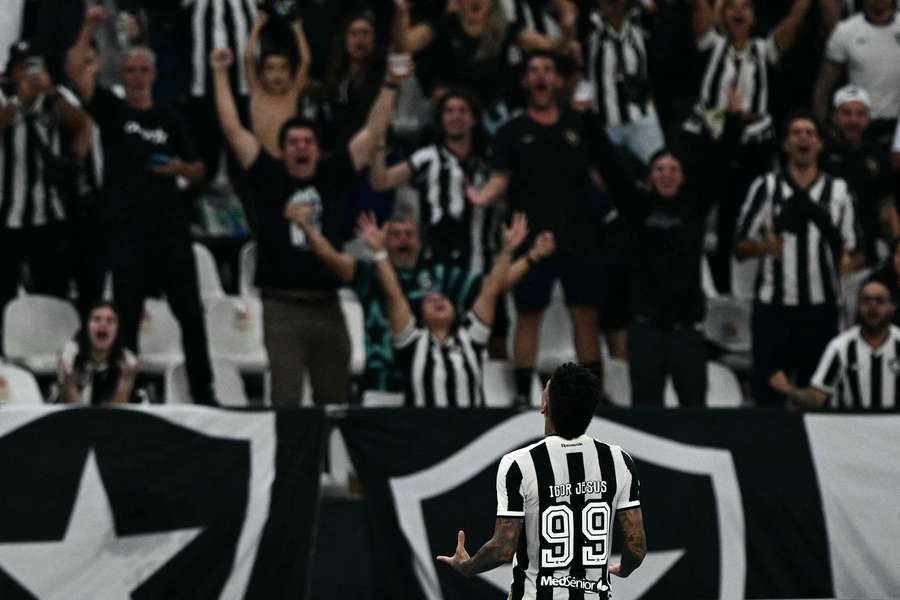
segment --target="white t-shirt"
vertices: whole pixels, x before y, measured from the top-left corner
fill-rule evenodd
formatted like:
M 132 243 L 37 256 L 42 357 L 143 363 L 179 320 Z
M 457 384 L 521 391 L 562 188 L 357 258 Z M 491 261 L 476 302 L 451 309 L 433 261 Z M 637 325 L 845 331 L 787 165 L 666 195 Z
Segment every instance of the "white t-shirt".
M 872 99 L 871 116 L 876 119 L 896 119 L 900 111 L 900 12 L 889 25 L 876 26 L 867 21 L 863 14 L 858 14 L 840 22 L 831 35 L 827 45 L 826 56 L 828 60 L 846 66 L 850 83 L 868 91 Z

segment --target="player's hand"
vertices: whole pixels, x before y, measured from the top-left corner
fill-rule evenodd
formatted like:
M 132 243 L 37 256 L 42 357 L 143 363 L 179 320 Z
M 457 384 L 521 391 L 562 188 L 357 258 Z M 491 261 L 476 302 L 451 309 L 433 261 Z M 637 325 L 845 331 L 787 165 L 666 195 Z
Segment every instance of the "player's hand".
M 470 185 L 467 186 L 465 191 L 467 199 L 475 206 L 483 206 L 488 204 L 491 202 L 483 192 L 475 186 Z
M 509 227 L 501 226 L 504 245 L 503 243 L 504 250 L 511 252 L 515 251 L 527 237 L 529 232 L 527 224 L 527 220 L 523 212 L 514 212 Z
M 793 386 L 783 370 L 779 370 L 773 373 L 769 379 L 769 386 L 778 393 L 787 394 L 793 389 Z
M 106 20 L 107 16 L 105 9 L 101 6 L 89 6 L 85 13 L 85 21 L 94 26 L 99 26 Z
M 609 567 L 608 570 L 609 574 L 615 575 L 624 578 L 631 574 L 630 573 L 626 574 L 622 574 L 622 567 L 621 562 L 617 562 Z
M 215 71 L 220 71 L 228 69 L 231 65 L 233 61 L 233 54 L 229 48 L 219 48 L 211 51 L 210 56 L 210 66 Z
M 298 226 L 304 229 L 313 224 L 317 209 L 312 203 L 306 202 L 294 202 L 288 204 L 284 210 L 284 217 Z
M 465 542 L 465 533 L 461 529 L 458 533 L 457 544 L 454 556 L 438 556 L 436 557 L 438 561 L 446 564 L 453 568 L 453 569 L 465 574 L 465 570 L 463 566 L 470 558 L 470 557 L 464 546 Z
M 776 259 L 781 257 L 783 243 L 781 237 L 776 235 L 772 232 L 768 231 L 765 238 L 762 243 L 763 253 L 771 256 Z
M 536 238 L 529 252 L 529 255 L 532 261 L 538 261 L 552 254 L 555 250 L 555 239 L 553 233 L 549 231 L 543 231 Z
M 357 220 L 357 225 L 356 234 L 366 242 L 370 249 L 374 252 L 378 252 L 385 249 L 386 226 L 379 228 L 374 213 L 370 212 L 361 212 Z

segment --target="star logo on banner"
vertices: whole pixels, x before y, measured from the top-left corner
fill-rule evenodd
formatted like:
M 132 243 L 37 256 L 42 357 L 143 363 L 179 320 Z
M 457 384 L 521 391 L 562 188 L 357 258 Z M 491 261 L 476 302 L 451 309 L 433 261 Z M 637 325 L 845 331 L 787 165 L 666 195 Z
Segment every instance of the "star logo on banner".
M 158 533 L 117 536 L 110 503 L 98 469 L 94 452 L 90 450 L 83 470 L 77 495 L 64 538 L 60 541 L 12 543 L 0 544 L 0 568 L 37 598 L 67 600 L 102 596 L 104 600 L 125 600 L 131 598 L 131 593 L 183 549 L 201 532 L 203 528 L 185 529 Z

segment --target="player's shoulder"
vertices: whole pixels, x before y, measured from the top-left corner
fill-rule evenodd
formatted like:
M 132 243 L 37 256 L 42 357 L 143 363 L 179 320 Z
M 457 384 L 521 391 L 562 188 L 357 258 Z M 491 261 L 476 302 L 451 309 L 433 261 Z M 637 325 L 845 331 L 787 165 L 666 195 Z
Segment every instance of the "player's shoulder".
M 501 464 L 516 462 L 520 459 L 530 454 L 533 449 L 546 444 L 546 438 L 545 438 L 524 447 L 512 451 L 504 455 L 501 460 Z

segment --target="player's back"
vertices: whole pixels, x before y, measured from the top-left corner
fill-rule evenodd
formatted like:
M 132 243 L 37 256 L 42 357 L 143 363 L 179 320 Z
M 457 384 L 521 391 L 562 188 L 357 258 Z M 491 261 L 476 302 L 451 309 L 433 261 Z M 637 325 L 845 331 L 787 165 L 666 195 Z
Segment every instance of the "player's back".
M 524 518 L 524 523 L 514 561 L 514 575 L 510 600 L 558 600 L 562 598 L 607 599 L 609 589 L 608 562 L 616 511 L 639 507 L 639 482 L 632 458 L 619 447 L 598 441 L 586 435 L 571 439 L 551 435 L 534 444 L 505 455 L 501 461 L 497 479 L 498 497 L 498 517 Z

